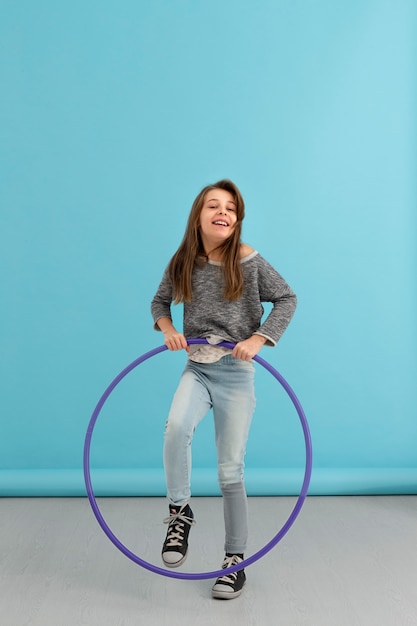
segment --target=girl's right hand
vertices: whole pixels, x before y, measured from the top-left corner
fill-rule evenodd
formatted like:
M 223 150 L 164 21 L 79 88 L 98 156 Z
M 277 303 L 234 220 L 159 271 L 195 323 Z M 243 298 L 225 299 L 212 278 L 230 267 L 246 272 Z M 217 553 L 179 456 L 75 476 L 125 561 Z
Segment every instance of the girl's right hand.
M 189 349 L 185 336 L 174 329 L 171 329 L 164 332 L 164 342 L 168 349 L 172 351 L 176 351 L 178 350 L 185 349 L 188 353 Z

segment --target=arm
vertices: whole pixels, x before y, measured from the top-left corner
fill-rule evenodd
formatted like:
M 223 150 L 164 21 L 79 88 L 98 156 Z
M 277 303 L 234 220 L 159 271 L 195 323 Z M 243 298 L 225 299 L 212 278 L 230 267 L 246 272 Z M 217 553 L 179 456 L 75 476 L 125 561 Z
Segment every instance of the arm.
M 189 352 L 189 347 L 183 334 L 178 332 L 173 325 L 171 315 L 172 291 L 172 287 L 168 272 L 169 271 L 165 271 L 161 282 L 151 304 L 151 311 L 154 321 L 154 329 L 163 332 L 165 345 L 171 350 L 176 350 L 185 349 Z
M 256 333 L 263 336 L 266 340 L 265 344 L 274 346 L 279 340 L 289 324 L 294 314 L 297 303 L 297 298 L 294 292 L 279 273 L 268 263 L 260 256 L 260 264 L 258 276 L 259 288 L 259 294 L 261 302 L 271 302 L 273 306 L 269 314 L 263 323 L 257 329 Z
M 241 342 L 237 343 L 232 353 L 235 357 L 250 361 L 259 351 L 263 345 L 276 345 L 289 323 L 295 311 L 297 299 L 295 294 L 279 273 L 259 255 L 258 257 L 257 286 L 252 293 L 253 301 L 271 302 L 273 307 L 266 319 L 249 338 Z

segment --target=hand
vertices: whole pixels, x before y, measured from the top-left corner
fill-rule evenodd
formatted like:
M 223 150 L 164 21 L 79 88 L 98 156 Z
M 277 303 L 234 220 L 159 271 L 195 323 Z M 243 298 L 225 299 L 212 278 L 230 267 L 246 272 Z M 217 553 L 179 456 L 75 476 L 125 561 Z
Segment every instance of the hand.
M 243 341 L 236 344 L 232 352 L 232 356 L 240 359 L 246 361 L 250 361 L 260 350 L 265 343 L 266 342 L 266 338 L 256 334 Z
M 189 353 L 189 346 L 184 335 L 180 333 L 173 328 L 169 330 L 164 332 L 164 342 L 168 349 L 172 351 L 176 351 L 179 350 L 184 349 Z

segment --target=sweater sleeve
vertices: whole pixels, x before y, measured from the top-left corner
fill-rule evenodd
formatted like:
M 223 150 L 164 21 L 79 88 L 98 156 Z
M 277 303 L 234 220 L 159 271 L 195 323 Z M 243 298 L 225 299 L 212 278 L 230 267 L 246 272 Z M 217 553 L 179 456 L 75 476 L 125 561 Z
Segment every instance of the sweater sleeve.
M 172 294 L 172 284 L 169 276 L 168 269 L 166 269 L 163 275 L 161 282 L 151 303 L 151 313 L 153 318 L 155 330 L 160 331 L 160 327 L 156 324 L 159 318 L 166 317 L 172 320 L 171 312 Z
M 267 340 L 266 345 L 275 345 L 283 334 L 292 319 L 297 303 L 296 295 L 280 274 L 266 261 L 259 254 L 259 266 L 258 270 L 259 292 L 261 302 L 271 302 L 273 306 L 269 314 L 265 320 L 254 333 L 264 336 Z

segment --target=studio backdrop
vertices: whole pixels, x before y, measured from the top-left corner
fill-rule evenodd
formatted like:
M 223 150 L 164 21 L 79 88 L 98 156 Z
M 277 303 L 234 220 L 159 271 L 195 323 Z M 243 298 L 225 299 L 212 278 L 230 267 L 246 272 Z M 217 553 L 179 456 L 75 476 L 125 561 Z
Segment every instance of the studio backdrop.
M 261 355 L 287 379 L 301 402 L 310 425 L 314 454 L 312 494 L 417 493 L 416 221 L 417 3 L 413 0 L 172 0 L 0 2 L 1 81 L 0 204 L 1 305 L 0 312 L 1 388 L 0 493 L 5 496 L 85 495 L 82 465 L 84 438 L 93 409 L 110 381 L 138 356 L 164 342 L 153 326 L 149 306 L 167 263 L 181 241 L 192 202 L 203 185 L 229 177 L 240 187 L 247 206 L 242 238 L 277 268 L 298 295 L 298 309 L 289 327 L 276 348 L 263 348 Z M 185 361 L 185 354 L 165 351 L 135 369 L 118 385 L 103 408 L 92 439 L 91 462 L 95 492 L 104 495 L 163 495 L 162 438 L 170 402 Z M 300 421 L 286 393 L 268 372 L 257 366 L 257 406 L 245 460 L 249 494 L 298 494 L 302 480 L 306 453 Z M 193 494 L 218 494 L 212 419 L 209 414 L 196 432 L 193 450 Z M 181 307 L 174 307 L 174 319 L 181 328 Z

